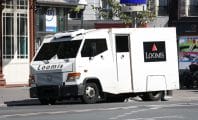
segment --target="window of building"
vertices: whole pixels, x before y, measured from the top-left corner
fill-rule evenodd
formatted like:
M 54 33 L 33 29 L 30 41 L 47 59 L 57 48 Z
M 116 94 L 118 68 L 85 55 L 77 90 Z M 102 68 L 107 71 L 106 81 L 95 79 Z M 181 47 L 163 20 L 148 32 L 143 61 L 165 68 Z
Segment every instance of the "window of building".
M 116 36 L 116 52 L 129 52 L 129 47 L 128 42 L 129 38 L 128 37 L 130 36 L 126 35 L 118 35 L 120 36 Z
M 18 52 L 17 57 L 20 58 L 27 58 L 28 56 L 27 57 L 28 53 L 28 46 L 27 42 L 28 43 L 27 28 L 27 14 L 17 14 L 17 37 L 18 35 L 17 40 L 17 54 Z
M 17 0 L 17 9 L 27 9 L 27 2 L 29 1 L 25 0 Z
M 159 0 L 159 7 L 158 12 L 158 16 L 164 16 L 168 15 L 168 0 Z
M 14 58 L 14 25 L 13 27 L 14 23 L 14 14 L 12 13 L 3 13 L 3 24 L 4 22 L 3 27 L 3 58 Z
M 81 56 L 84 57 L 92 57 L 97 56 L 97 55 L 102 53 L 107 50 L 107 48 L 106 39 L 86 39 L 83 47 L 81 52 Z
M 11 0 L 7 0 L 4 2 L 3 3 L 4 8 L 12 8 L 13 10 L 14 6 L 13 1 Z
M 179 1 L 179 7 L 180 5 L 179 10 L 179 16 L 182 17 L 194 16 L 198 16 L 198 6 L 197 8 L 198 4 L 198 1 L 196 0 L 183 0 Z
M 190 0 L 190 4 L 188 10 L 188 15 L 191 16 L 198 16 L 198 1 L 196 0 Z
M 17 59 L 15 58 L 21 59 L 28 58 L 28 29 L 27 16 L 27 12 L 28 0 L 6 0 L 4 4 L 4 9 L 2 14 L 3 22 L 2 26 L 3 28 L 2 34 L 3 40 L 2 47 L 3 45 L 3 55 L 2 55 L 4 59 Z
M 113 17 L 112 9 L 108 0 L 102 0 L 102 5 L 103 11 L 106 11 L 108 13 L 105 18 L 102 19 L 112 19 Z

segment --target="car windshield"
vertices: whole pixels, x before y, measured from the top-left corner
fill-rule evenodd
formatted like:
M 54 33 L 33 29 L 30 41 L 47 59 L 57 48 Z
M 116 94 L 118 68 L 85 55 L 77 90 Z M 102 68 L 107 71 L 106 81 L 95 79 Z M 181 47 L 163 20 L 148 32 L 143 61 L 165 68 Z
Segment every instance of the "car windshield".
M 77 40 L 73 41 L 64 41 L 58 42 L 44 43 L 43 46 L 42 46 L 34 60 L 34 61 L 38 61 L 49 60 L 55 57 L 58 59 L 60 59 L 75 58 L 77 55 L 77 53 L 81 43 L 81 40 Z

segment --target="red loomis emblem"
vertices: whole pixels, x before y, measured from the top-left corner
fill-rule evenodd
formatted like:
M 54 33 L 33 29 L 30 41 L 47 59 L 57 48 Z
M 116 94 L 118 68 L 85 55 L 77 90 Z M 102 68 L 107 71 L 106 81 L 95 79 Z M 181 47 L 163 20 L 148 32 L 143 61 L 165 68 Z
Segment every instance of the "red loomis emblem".
M 155 42 L 152 47 L 152 52 L 157 51 L 157 46 L 156 48 Z

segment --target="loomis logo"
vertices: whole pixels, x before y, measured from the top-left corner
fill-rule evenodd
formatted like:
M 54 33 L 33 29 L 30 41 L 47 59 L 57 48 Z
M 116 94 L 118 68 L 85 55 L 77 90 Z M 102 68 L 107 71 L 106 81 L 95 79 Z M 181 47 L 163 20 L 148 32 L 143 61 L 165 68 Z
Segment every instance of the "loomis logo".
M 166 61 L 166 57 L 165 42 L 163 41 L 160 41 L 156 42 L 145 42 L 143 43 L 144 49 L 144 61 L 147 62 L 155 62 L 162 61 Z

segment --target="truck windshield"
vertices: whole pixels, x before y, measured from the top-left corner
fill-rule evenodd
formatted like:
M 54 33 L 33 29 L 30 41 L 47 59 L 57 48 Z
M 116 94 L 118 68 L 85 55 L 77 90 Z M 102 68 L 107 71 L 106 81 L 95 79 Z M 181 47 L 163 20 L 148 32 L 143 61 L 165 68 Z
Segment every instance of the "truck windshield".
M 43 46 L 42 46 L 34 60 L 34 61 L 38 61 L 49 60 L 55 57 L 58 59 L 60 59 L 75 58 L 77 55 L 77 53 L 81 43 L 81 40 L 77 40 L 73 41 L 64 41 L 58 42 L 44 43 Z

